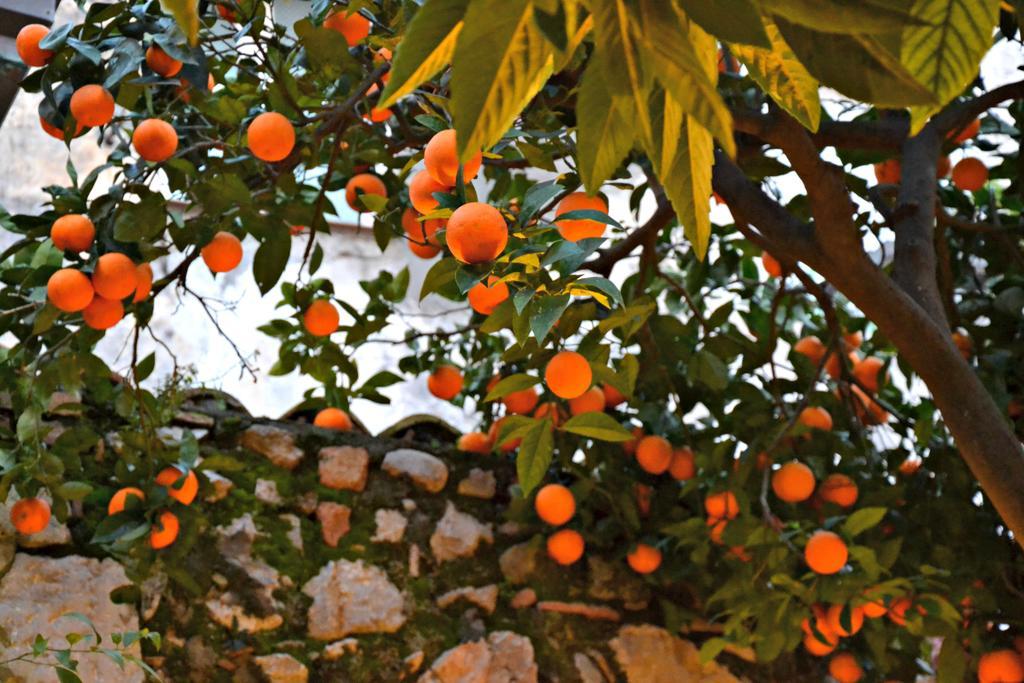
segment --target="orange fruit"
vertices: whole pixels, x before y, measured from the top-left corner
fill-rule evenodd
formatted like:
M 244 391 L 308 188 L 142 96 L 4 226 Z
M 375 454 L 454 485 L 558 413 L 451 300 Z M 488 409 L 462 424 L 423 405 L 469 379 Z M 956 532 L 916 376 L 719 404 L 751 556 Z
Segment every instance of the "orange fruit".
M 628 400 L 627 397 L 611 385 L 606 384 L 601 386 L 601 389 L 605 398 L 605 409 L 611 409 L 617 407 Z
M 489 276 L 486 283 L 480 281 L 470 289 L 467 295 L 468 301 L 472 309 L 482 315 L 490 315 L 502 303 L 508 299 L 510 293 L 507 284 L 495 276 Z
M 127 503 L 127 499 L 129 495 L 136 497 L 141 501 L 145 501 L 145 496 L 143 491 L 135 487 L 125 487 L 120 489 L 113 495 L 108 504 L 108 515 L 113 515 L 122 512 L 125 508 Z
M 837 604 L 829 607 L 826 616 L 826 622 L 831 630 L 836 634 L 842 637 L 848 637 L 859 632 L 863 625 L 864 619 L 864 613 L 862 608 L 857 606 L 848 606 Z
M 866 425 L 875 425 L 887 423 L 890 416 L 881 405 L 874 400 L 858 386 L 852 385 L 848 388 L 853 397 L 853 406 L 858 418 Z M 835 394 L 839 396 L 838 389 Z
M 39 48 L 39 43 L 49 34 L 49 30 L 46 26 L 39 24 L 29 24 L 20 29 L 16 38 L 16 50 L 21 60 L 29 67 L 44 67 L 52 58 L 55 52 Z
M 463 385 L 463 375 L 457 368 L 451 365 L 439 365 L 428 378 L 427 382 L 428 390 L 436 397 L 446 400 L 450 400 L 461 392 Z
M 634 485 L 638 512 L 645 517 L 650 514 L 651 503 L 653 495 L 653 491 L 652 487 L 638 483 Z
M 856 331 L 844 334 L 842 338 L 844 346 L 850 350 L 855 350 L 860 348 L 863 342 L 863 333 L 860 331 Z
M 94 296 L 91 302 L 82 312 L 83 321 L 88 327 L 98 330 L 105 330 L 113 327 L 124 317 L 124 307 L 121 301 L 117 299 L 110 300 L 100 296 Z
M 709 537 L 712 542 L 719 545 L 723 544 L 722 537 L 729 521 L 716 518 L 709 518 L 705 521 L 709 529 Z
M 340 321 L 340 314 L 336 307 L 329 301 L 325 299 L 320 299 L 312 302 L 303 315 L 303 324 L 306 330 L 311 334 L 319 337 L 328 336 L 338 329 Z
M 833 652 L 836 646 L 824 643 L 820 640 L 812 635 L 805 635 L 803 641 L 804 648 L 806 649 L 809 654 L 820 657 L 825 656 Z
M 222 5 L 217 5 L 217 11 L 221 18 L 229 22 L 236 22 L 236 16 L 234 11 L 230 8 L 226 6 Z
M 915 455 L 910 455 L 900 465 L 898 469 L 900 474 L 906 476 L 911 476 L 917 472 L 923 462 L 921 458 Z
M 936 168 L 936 178 L 939 179 L 945 178 L 949 174 L 951 167 L 951 162 L 948 156 L 942 154 L 937 161 Z
M 64 312 L 76 312 L 84 310 L 94 298 L 94 288 L 88 277 L 79 271 L 71 268 L 64 268 L 55 272 L 49 279 L 47 285 L 47 296 L 50 302 L 58 309 Z
M 563 529 L 551 535 L 547 541 L 547 550 L 549 557 L 559 564 L 567 566 L 576 562 L 582 557 L 585 547 L 584 538 L 577 532 L 570 529 Z
M 132 144 L 139 156 L 144 160 L 156 163 L 160 163 L 172 157 L 177 150 L 179 142 L 177 133 L 171 124 L 163 120 L 150 118 L 145 120 L 138 124 L 133 134 Z
M 539 396 L 537 391 L 533 386 L 529 388 L 506 395 L 502 400 L 508 414 L 519 414 L 524 415 L 529 413 L 534 410 L 539 400 Z
M 293 150 L 296 139 L 295 128 L 286 116 L 276 112 L 265 112 L 255 117 L 249 125 L 246 132 L 248 146 L 253 155 L 259 159 L 268 162 L 277 162 L 286 158 Z
M 114 115 L 115 103 L 112 94 L 100 85 L 90 84 L 77 89 L 72 96 L 70 102 L 70 111 L 76 122 L 84 126 L 92 127 L 105 125 L 111 121 Z
M 606 228 L 606 224 L 590 219 L 570 219 L 558 220 L 559 216 L 575 211 L 584 210 L 592 210 L 607 214 L 608 208 L 606 201 L 600 196 L 589 196 L 583 192 L 575 192 L 568 195 L 560 201 L 556 209 L 555 218 L 555 224 L 564 239 L 575 242 L 589 238 L 598 238 L 603 236 Z
M 539 405 L 533 413 L 533 417 L 540 419 L 549 418 L 553 426 L 557 427 L 561 424 L 563 415 L 561 410 L 557 403 L 550 401 Z
M 643 470 L 651 474 L 662 474 L 669 468 L 673 455 L 672 446 L 667 440 L 659 436 L 644 436 L 637 445 L 636 458 L 638 463 Z
M 863 670 L 853 655 L 847 652 L 843 652 L 833 656 L 829 663 L 829 673 L 837 683 L 857 683 L 863 676 Z
M 977 192 L 983 188 L 988 179 L 988 170 L 984 163 L 979 159 L 971 157 L 966 157 L 957 163 L 952 170 L 952 181 L 955 187 L 966 192 Z
M 694 477 L 696 473 L 696 469 L 693 450 L 685 447 L 673 449 L 672 458 L 668 470 L 669 474 L 677 481 L 686 481 Z
M 121 300 L 134 293 L 138 285 L 136 264 L 129 257 L 121 253 L 113 252 L 102 255 L 98 258 L 92 276 L 92 284 L 96 294 L 104 298 L 114 300 Z
M 16 531 L 23 535 L 29 535 L 41 532 L 48 526 L 51 515 L 51 510 L 48 502 L 39 498 L 25 498 L 14 503 L 10 509 L 10 520 Z
M 169 511 L 165 510 L 160 512 L 159 516 L 152 526 L 150 534 L 150 547 L 158 550 L 170 546 L 178 536 L 179 530 L 179 521 L 176 515 Z
M 137 278 L 137 287 L 132 301 L 136 303 L 140 302 L 146 299 L 152 291 L 153 279 L 153 273 L 151 265 L 146 262 L 137 266 L 136 270 Z
M 902 597 L 891 601 L 887 614 L 890 621 L 900 626 L 906 625 L 906 613 L 912 605 L 912 599 L 909 597 Z
M 634 549 L 627 556 L 627 561 L 630 567 L 636 572 L 640 574 L 648 574 L 657 570 L 661 563 L 662 559 L 662 555 L 661 551 L 654 547 L 643 543 L 638 543 Z
M 358 200 L 359 193 L 364 194 L 374 195 L 386 198 L 388 196 L 386 187 L 382 180 L 376 175 L 368 173 L 364 173 L 353 176 L 347 183 L 345 189 L 346 200 L 350 208 L 358 212 L 362 212 L 368 209 Z
M 568 488 L 559 484 L 547 484 L 537 492 L 534 505 L 536 513 L 541 520 L 553 526 L 560 526 L 571 520 L 575 513 L 576 507 L 574 496 Z
M 1024 661 L 1018 653 L 1009 649 L 1002 649 L 989 652 L 982 655 L 979 660 L 978 667 L 978 683 L 1021 683 L 1024 679 Z
M 87 216 L 80 214 L 70 214 L 59 217 L 51 226 L 50 237 L 57 249 L 80 252 L 89 250 L 95 238 L 95 227 L 93 223 Z
M 456 133 L 454 129 L 448 129 L 435 134 L 424 148 L 424 164 L 427 172 L 439 184 L 451 187 L 456 186 L 459 161 L 456 151 Z M 463 178 L 465 183 L 469 183 L 477 176 L 482 164 L 482 152 L 477 152 L 472 158 L 463 165 Z
M 832 532 L 823 530 L 819 530 L 812 535 L 806 544 L 804 553 L 805 561 L 812 571 L 824 575 L 835 574 L 845 566 L 848 558 L 848 552 L 846 544 L 839 536 Z
M 545 369 L 545 382 L 549 390 L 558 397 L 565 399 L 572 399 L 582 395 L 592 384 L 592 371 L 586 358 L 577 352 L 567 351 L 560 351 L 548 363 Z
M 433 219 L 422 221 L 418 220 L 418 214 L 413 208 L 406 208 L 402 215 L 401 222 L 404 231 L 411 239 L 422 244 L 428 244 L 432 246 L 439 246 L 441 243 L 436 233 L 441 229 L 445 227 L 446 223 L 445 219 Z
M 42 129 L 49 135 L 54 138 L 63 142 L 64 140 L 64 131 L 62 128 L 52 124 L 41 116 L 39 119 Z M 78 137 L 85 128 L 81 123 L 76 122 L 76 129 L 73 137 Z
M 474 264 L 492 261 L 502 253 L 508 241 L 508 229 L 504 218 L 498 210 L 488 204 L 477 202 L 470 202 L 456 209 L 448 220 L 446 235 L 446 242 L 454 257 L 462 263 Z
M 388 108 L 378 108 L 372 107 L 369 112 L 362 114 L 363 118 L 374 123 L 386 122 L 393 114 L 392 110 Z
M 964 332 L 957 330 L 952 333 L 951 337 L 955 345 L 964 359 L 969 361 L 973 351 L 973 343 L 969 335 Z
M 826 477 L 819 488 L 819 494 L 822 500 L 833 503 L 841 507 L 846 508 L 851 507 L 855 504 L 858 497 L 858 488 L 855 482 L 849 477 L 845 475 L 836 473 Z
M 406 241 L 409 250 L 416 256 L 423 259 L 428 259 L 432 258 L 441 252 L 442 248 L 438 246 L 434 246 L 429 244 L 421 244 L 411 240 Z
M 879 381 L 879 373 L 885 364 L 880 358 L 869 356 L 860 361 L 854 366 L 852 372 L 857 381 L 867 390 L 873 392 L 877 392 L 881 384 L 884 383 L 884 377 Z
M 827 348 L 817 336 L 810 335 L 802 338 L 794 344 L 793 350 L 798 353 L 805 356 L 815 364 L 820 363 L 827 352 Z
M 762 252 L 761 259 L 763 267 L 770 277 L 781 277 L 783 274 L 783 268 L 780 262 L 768 252 Z
M 980 132 L 981 123 L 980 119 L 976 119 L 959 131 L 954 138 L 954 144 L 961 144 L 974 137 Z
M 323 24 L 324 28 L 335 31 L 344 37 L 349 47 L 354 47 L 369 35 L 371 26 L 370 21 L 357 12 L 348 15 L 344 9 L 340 9 L 328 15 Z
M 170 497 L 185 505 L 190 505 L 197 495 L 199 484 L 198 479 L 194 472 L 190 470 L 184 475 L 178 467 L 171 466 L 162 470 L 155 478 L 156 484 L 165 487 Z
M 313 424 L 318 427 L 326 429 L 341 431 L 348 431 L 352 429 L 353 425 L 350 417 L 346 411 L 333 407 L 328 407 L 319 411 L 314 418 Z
M 633 438 L 622 443 L 622 449 L 625 454 L 629 456 L 634 456 L 640 439 L 645 435 L 642 427 L 633 427 L 631 430 Z
M 439 202 L 433 195 L 437 193 L 447 194 L 452 187 L 437 182 L 427 171 L 423 170 L 413 175 L 410 181 L 408 190 L 410 202 L 415 210 L 422 214 L 428 214 L 439 207 Z
M 808 499 L 813 494 L 816 482 L 814 474 L 808 466 L 796 461 L 782 465 L 779 470 L 773 473 L 771 480 L 772 489 L 780 500 L 791 503 L 801 502 Z
M 709 517 L 718 520 L 729 519 L 733 519 L 739 515 L 739 507 L 738 502 L 734 494 L 730 491 L 721 491 L 723 492 L 712 493 L 707 495 L 704 502 L 705 511 Z
M 876 179 L 879 184 L 899 184 L 901 177 L 901 162 L 897 159 L 890 159 L 873 165 Z
M 166 77 L 172 77 L 178 74 L 183 67 L 183 63 L 167 54 L 162 48 L 156 45 L 152 45 L 146 50 L 145 57 L 146 64 L 152 71 L 161 76 Z
M 860 606 L 865 617 L 872 618 L 879 618 L 886 615 L 888 611 L 888 608 L 885 604 L 884 599 L 880 598 L 876 600 L 869 600 Z
M 469 432 L 459 437 L 457 444 L 457 449 L 461 451 L 482 454 L 487 454 L 491 452 L 492 448 L 491 441 L 487 434 L 480 432 Z
M 492 443 L 496 445 L 502 452 L 510 452 L 518 448 L 522 440 L 521 438 L 507 438 L 498 444 L 498 436 L 501 430 L 503 422 L 506 418 L 502 417 L 491 425 L 488 435 Z
M 817 429 L 825 431 L 831 430 L 833 423 L 831 416 L 824 408 L 811 406 L 803 409 L 798 419 L 801 424 L 812 429 Z
M 571 415 L 578 415 L 593 412 L 603 412 L 605 408 L 605 396 L 604 392 L 601 388 L 594 386 L 579 396 L 570 400 L 569 404 Z
M 234 234 L 224 231 L 220 231 L 213 236 L 210 242 L 201 249 L 201 257 L 208 267 L 213 273 L 220 273 L 229 272 L 239 265 L 243 256 L 241 241 Z

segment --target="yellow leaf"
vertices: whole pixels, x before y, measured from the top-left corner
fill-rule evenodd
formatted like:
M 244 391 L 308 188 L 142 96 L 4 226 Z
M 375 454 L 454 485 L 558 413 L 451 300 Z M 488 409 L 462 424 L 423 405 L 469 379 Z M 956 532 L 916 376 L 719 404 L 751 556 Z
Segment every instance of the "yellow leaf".
M 165 12 L 172 15 L 187 38 L 190 45 L 195 45 L 197 41 L 200 23 L 199 19 L 198 0 L 160 0 L 161 9 Z

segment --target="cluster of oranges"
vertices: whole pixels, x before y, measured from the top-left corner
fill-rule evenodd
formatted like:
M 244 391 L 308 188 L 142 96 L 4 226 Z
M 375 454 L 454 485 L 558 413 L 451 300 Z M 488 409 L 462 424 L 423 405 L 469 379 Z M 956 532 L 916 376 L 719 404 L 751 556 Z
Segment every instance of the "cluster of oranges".
M 975 157 L 963 157 L 952 169 L 951 179 L 953 186 L 965 192 L 977 192 L 983 188 L 988 179 L 988 170 L 983 161 Z M 899 159 L 890 159 L 874 164 L 874 171 L 877 182 L 881 184 L 898 185 L 901 179 L 901 164 Z M 960 145 L 975 137 L 980 131 L 981 121 L 976 119 L 961 130 L 953 132 L 950 137 L 953 145 Z M 938 160 L 936 170 L 936 179 L 941 179 L 950 174 L 951 164 L 949 157 L 943 155 Z
M 155 478 L 155 483 L 165 488 L 170 498 L 185 506 L 190 505 L 196 497 L 199 487 L 198 478 L 192 470 L 183 471 L 175 466 L 169 466 L 160 471 Z M 180 525 L 178 518 L 171 510 L 165 509 L 158 512 L 155 522 L 150 532 L 149 543 L 152 548 L 158 550 L 170 546 L 176 539 L 179 533 Z M 129 497 L 137 498 L 140 503 L 145 500 L 145 493 L 137 487 L 125 487 L 118 490 L 110 499 L 107 510 L 109 516 L 123 512 L 128 504 Z
M 850 369 L 850 375 L 854 381 L 848 388 L 853 399 L 857 416 L 867 424 L 885 424 L 889 419 L 889 413 L 871 396 L 879 391 L 886 381 L 886 376 L 882 371 L 885 365 L 883 359 L 873 356 L 863 356 L 859 351 L 862 341 L 861 332 L 844 334 L 840 345 Z M 811 335 L 802 338 L 794 344 L 793 351 L 808 358 L 815 365 L 824 362 L 825 371 L 831 377 L 838 380 L 843 374 L 843 362 L 837 353 L 830 351 L 818 337 Z M 822 408 L 810 407 L 800 416 L 800 421 L 808 427 L 829 430 L 832 426 L 831 417 Z

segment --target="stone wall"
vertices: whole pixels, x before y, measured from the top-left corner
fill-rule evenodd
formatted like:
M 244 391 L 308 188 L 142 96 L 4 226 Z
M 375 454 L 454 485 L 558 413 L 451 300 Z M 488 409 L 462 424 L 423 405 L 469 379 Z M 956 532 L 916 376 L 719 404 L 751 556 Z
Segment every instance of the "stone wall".
M 423 683 L 525 683 L 533 681 L 638 682 L 737 681 L 715 662 L 701 666 L 695 645 L 662 629 L 660 599 L 671 599 L 617 562 L 590 551 L 575 567 L 560 568 L 543 551 L 543 531 L 527 506 L 510 495 L 515 463 L 503 457 L 464 454 L 452 450 L 453 432 L 436 420 L 410 420 L 380 436 L 320 431 L 307 425 L 308 414 L 281 423 L 252 419 L 223 397 L 198 395 L 177 420 L 200 434 L 204 464 L 200 497 L 191 507 L 178 542 L 165 552 L 178 562 L 156 563 L 134 591 L 121 565 L 111 559 L 96 559 L 82 529 L 103 516 L 102 501 L 86 503 L 65 526 L 56 524 L 41 537 L 17 539 L 0 527 L 0 562 L 14 560 L 0 581 L 0 626 L 22 647 L 39 631 L 55 637 L 76 629 L 59 615 L 76 610 L 93 617 L 102 633 L 148 626 L 164 635 L 161 652 L 143 652 L 166 681 L 419 681 Z M 143 676 L 110 671 L 108 663 L 98 659 L 82 672 L 84 681 L 141 681 Z M 24 667 L 17 673 L 30 681 L 55 681 L 52 672 Z M 117 443 L 107 443 L 99 451 L 116 451 Z

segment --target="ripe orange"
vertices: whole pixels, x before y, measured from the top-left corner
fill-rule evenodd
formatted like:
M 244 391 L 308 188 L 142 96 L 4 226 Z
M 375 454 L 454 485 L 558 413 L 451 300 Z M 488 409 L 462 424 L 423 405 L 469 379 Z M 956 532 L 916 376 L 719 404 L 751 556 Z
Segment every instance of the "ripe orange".
M 654 491 L 651 486 L 637 483 L 634 488 L 636 498 L 637 508 L 640 514 L 645 517 L 649 515 Z
M 120 300 L 134 293 L 138 285 L 136 264 L 129 257 L 122 253 L 112 252 L 99 257 L 95 266 L 92 277 L 92 284 L 96 294 L 107 299 Z
M 863 342 L 863 334 L 860 330 L 843 334 L 842 340 L 845 348 L 849 350 L 855 350 L 860 348 Z
M 114 327 L 124 316 L 124 307 L 121 301 L 117 299 L 110 300 L 100 296 L 94 296 L 91 302 L 82 312 L 83 321 L 88 327 L 98 330 L 104 330 Z
M 442 248 L 438 246 L 434 246 L 429 244 L 421 244 L 411 240 L 405 240 L 410 251 L 419 258 L 426 259 L 432 258 L 441 252 Z
M 819 363 L 824 357 L 827 352 L 827 348 L 817 336 L 810 335 L 802 338 L 794 344 L 793 350 L 798 353 L 805 356 L 815 364 Z
M 326 429 L 341 431 L 348 431 L 352 429 L 353 425 L 350 417 L 346 411 L 333 407 L 328 407 L 319 411 L 314 418 L 313 424 L 318 427 Z
M 981 124 L 980 119 L 975 119 L 958 133 L 954 139 L 954 144 L 961 144 L 974 137 L 979 133 Z
M 41 116 L 39 119 L 42 129 L 49 135 L 54 138 L 63 142 L 64 140 L 64 131 L 62 128 L 52 124 Z M 73 137 L 78 137 L 85 128 L 81 123 L 76 122 L 76 129 Z
M 771 480 L 772 489 L 780 500 L 791 503 L 801 502 L 808 499 L 813 494 L 816 482 L 814 474 L 809 467 L 797 460 L 783 465 L 773 474 Z
M 952 333 L 951 337 L 954 343 L 961 355 L 965 360 L 970 360 L 973 350 L 973 343 L 970 337 L 967 333 L 957 330 Z
M 857 381 L 869 391 L 878 392 L 880 385 L 884 383 L 885 378 L 879 379 L 879 374 L 885 363 L 877 357 L 869 356 L 858 362 L 853 368 L 852 372 Z
M 136 303 L 140 302 L 146 299 L 152 291 L 153 279 L 153 273 L 151 265 L 146 262 L 137 266 L 136 272 L 137 274 L 137 287 L 132 301 Z
M 501 430 L 503 422 L 507 418 L 503 417 L 493 423 L 489 430 L 488 435 L 492 443 L 496 445 L 501 451 L 506 453 L 514 451 L 521 444 L 522 438 L 507 438 L 498 444 L 498 436 Z
M 427 172 L 439 184 L 451 187 L 456 185 L 459 161 L 456 151 L 456 133 L 454 129 L 448 129 L 435 134 L 427 144 L 424 150 L 424 164 Z M 470 183 L 477 175 L 482 165 L 482 152 L 477 152 L 472 158 L 463 165 L 463 178 L 465 183 Z
M 906 624 L 906 613 L 912 605 L 912 599 L 906 596 L 893 600 L 890 604 L 887 615 L 890 620 L 897 625 L 902 626 Z
M 311 303 L 303 315 L 303 324 L 306 330 L 311 334 L 319 337 L 328 336 L 338 329 L 340 321 L 340 314 L 336 307 L 329 301 L 325 299 L 320 299 Z
M 108 515 L 113 515 L 122 512 L 125 508 L 127 503 L 127 499 L 129 495 L 136 497 L 142 502 L 145 498 L 144 492 L 136 487 L 125 487 L 120 489 L 113 495 L 108 504 Z
M 346 200 L 350 208 L 358 212 L 368 211 L 361 201 L 357 201 L 360 193 L 365 194 L 374 195 L 386 198 L 388 196 L 386 187 L 382 180 L 376 175 L 368 173 L 364 173 L 353 176 L 346 184 L 345 191 Z
M 731 520 L 738 516 L 739 512 L 739 507 L 738 502 L 734 494 L 730 491 L 720 491 L 722 492 L 712 493 L 707 495 L 704 502 L 705 510 L 709 518 L 720 520 Z
M 328 15 L 323 24 L 324 28 L 335 31 L 344 37 L 349 47 L 354 47 L 369 35 L 371 26 L 370 21 L 357 12 L 348 15 L 344 9 L 340 9 Z
M 489 315 L 503 302 L 509 298 L 509 289 L 506 283 L 495 276 L 488 276 L 486 284 L 482 281 L 473 286 L 469 291 L 467 296 L 469 304 L 474 311 L 483 315 Z
M 839 536 L 832 532 L 820 530 L 812 534 L 806 545 L 804 554 L 806 562 L 812 571 L 824 575 L 835 574 L 845 566 L 848 558 L 848 552 L 846 544 Z
M 897 159 L 891 159 L 874 165 L 874 170 L 876 179 L 879 184 L 899 184 L 901 177 L 901 162 Z
M 862 608 L 858 606 L 847 606 L 840 604 L 836 604 L 829 607 L 826 616 L 826 621 L 830 629 L 836 634 L 842 637 L 847 637 L 856 634 L 862 628 L 865 616 Z
M 103 126 L 110 122 L 114 115 L 115 103 L 112 94 L 100 85 L 90 84 L 77 89 L 72 96 L 70 102 L 70 111 L 77 123 L 88 127 Z
M 837 683 L 858 683 L 863 676 L 863 670 L 853 655 L 847 652 L 843 652 L 833 656 L 829 663 L 829 673 Z
M 436 397 L 446 400 L 450 400 L 461 392 L 463 385 L 463 375 L 457 368 L 451 365 L 439 365 L 427 379 L 428 390 Z
M 888 608 L 885 604 L 884 599 L 880 598 L 872 600 L 868 597 L 868 601 L 864 603 L 861 607 L 864 616 L 872 619 L 881 617 L 886 615 L 888 611 Z
M 234 234 L 224 231 L 220 231 L 214 235 L 210 242 L 201 249 L 201 257 L 206 264 L 213 273 L 220 273 L 229 272 L 239 265 L 243 256 L 241 241 Z
M 980 657 L 978 665 L 978 677 L 979 683 L 1021 683 L 1024 679 L 1024 661 L 1018 653 L 1009 649 L 1003 649 L 985 653 Z
M 983 188 L 988 179 L 988 170 L 984 163 L 979 159 L 972 157 L 966 157 L 957 163 L 954 167 L 952 173 L 952 181 L 955 187 L 966 192 L 977 192 Z
M 255 117 L 247 128 L 247 145 L 254 156 L 261 160 L 268 162 L 277 162 L 286 158 L 293 150 L 296 138 L 295 128 L 285 115 L 275 112 L 265 112 Z
M 428 244 L 432 246 L 439 246 L 441 243 L 437 236 L 437 232 L 446 226 L 446 220 L 442 219 L 433 219 L 422 221 L 418 220 L 418 214 L 413 208 L 406 208 L 401 219 L 401 224 L 406 234 L 413 240 L 422 244 Z
M 586 358 L 581 354 L 570 351 L 560 351 L 548 363 L 545 369 L 545 382 L 549 390 L 558 397 L 565 399 L 572 399 L 582 395 L 592 384 L 592 371 Z
M 490 205 L 478 202 L 470 202 L 456 209 L 449 219 L 446 234 L 447 245 L 455 258 L 463 263 L 474 264 L 492 261 L 502 253 L 508 241 L 508 229 L 504 218 L 499 211 Z
M 855 504 L 858 497 L 858 488 L 855 482 L 849 477 L 845 475 L 836 473 L 826 477 L 819 488 L 819 495 L 824 501 L 833 503 L 841 507 L 846 508 L 851 507 Z
M 576 562 L 582 557 L 585 547 L 584 539 L 577 531 L 569 529 L 563 529 L 551 535 L 547 541 L 547 551 L 549 556 L 560 565 L 568 566 Z
M 920 467 L 923 461 L 919 456 L 911 455 L 906 458 L 900 465 L 898 469 L 900 474 L 906 476 L 910 476 L 916 473 Z
M 492 446 L 490 438 L 485 434 L 481 432 L 469 432 L 459 437 L 457 444 L 457 449 L 461 451 L 482 454 L 487 454 L 491 452 Z
M 158 550 L 170 546 L 178 536 L 179 530 L 179 521 L 176 515 L 169 511 L 165 510 L 160 512 L 159 516 L 152 526 L 150 534 L 150 546 L 154 549 Z
M 709 537 L 712 542 L 719 545 L 723 544 L 722 536 L 728 524 L 728 521 L 716 518 L 710 517 L 706 519 L 706 523 L 709 528 Z
M 803 641 L 804 648 L 807 650 L 809 654 L 820 657 L 828 655 L 835 650 L 836 645 L 831 645 L 824 643 L 813 635 L 805 635 Z
M 529 388 L 506 395 L 502 400 L 508 414 L 517 414 L 524 415 L 530 413 L 537 405 L 539 398 L 537 391 L 533 386 Z
M 589 238 L 598 238 L 603 236 L 606 228 L 605 224 L 595 220 L 587 219 L 572 219 L 558 220 L 559 216 L 575 211 L 584 210 L 592 210 L 607 214 L 608 205 L 602 196 L 589 196 L 583 192 L 575 192 L 568 195 L 559 202 L 555 215 L 555 224 L 564 239 L 575 242 Z
M 547 484 L 537 492 L 534 505 L 537 515 L 545 522 L 553 526 L 560 526 L 571 520 L 575 513 L 576 507 L 574 496 L 568 488 L 559 484 Z
M 667 440 L 659 436 L 646 436 L 638 442 L 636 453 L 637 462 L 644 471 L 653 474 L 662 474 L 669 468 L 673 455 L 672 446 Z
M 372 107 L 369 112 L 367 112 L 362 115 L 364 119 L 368 120 L 374 123 L 378 123 L 386 121 L 391 118 L 393 114 L 392 110 L 388 108 L 380 108 Z
M 234 11 L 230 8 L 226 6 L 222 5 L 217 5 L 217 11 L 221 18 L 229 22 L 236 22 L 236 16 Z
M 686 481 L 694 477 L 696 473 L 696 469 L 693 451 L 685 447 L 674 449 L 671 462 L 668 469 L 670 475 L 677 481 Z
M 781 277 L 783 274 L 783 268 L 780 262 L 768 252 L 762 252 L 761 259 L 763 267 L 770 277 Z
M 642 543 L 638 543 L 634 549 L 627 556 L 627 561 L 630 567 L 636 572 L 640 574 L 648 574 L 657 570 L 662 561 L 662 554 L 660 550 L 652 546 Z
M 170 466 L 159 472 L 155 479 L 156 484 L 165 487 L 170 497 L 185 505 L 190 505 L 197 495 L 199 484 L 198 479 L 194 472 L 190 470 L 184 475 L 178 467 Z
M 29 67 L 44 67 L 52 58 L 55 52 L 39 48 L 39 43 L 48 35 L 49 30 L 46 26 L 39 24 L 30 24 L 23 27 L 18 33 L 16 39 L 16 50 L 21 60 Z
M 605 398 L 605 409 L 611 409 L 616 407 L 627 401 L 627 397 L 611 385 L 605 384 L 601 386 L 601 388 Z
M 138 124 L 133 134 L 132 145 L 140 157 L 145 160 L 156 163 L 162 162 L 172 157 L 177 150 L 179 142 L 177 133 L 171 124 L 163 120 L 150 118 L 145 120 Z
M 533 417 L 540 419 L 549 418 L 553 426 L 557 427 L 561 424 L 563 416 L 562 412 L 559 406 L 556 402 L 550 401 L 539 405 L 533 413 Z
M 94 298 L 94 288 L 88 277 L 79 271 L 71 268 L 65 268 L 57 271 L 49 278 L 47 285 L 47 295 L 50 302 L 59 310 L 70 313 L 84 310 Z
M 89 250 L 95 238 L 95 227 L 93 223 L 87 216 L 80 214 L 70 214 L 59 217 L 51 226 L 50 237 L 57 249 L 80 252 Z
M 439 202 L 433 195 L 437 193 L 447 194 L 452 187 L 437 182 L 426 170 L 418 172 L 411 178 L 408 189 L 410 201 L 414 209 L 422 214 L 428 214 L 438 208 Z
M 824 408 L 811 406 L 803 409 L 798 419 L 801 424 L 812 429 L 817 429 L 825 431 L 831 430 L 833 423 L 831 416 Z
M 166 77 L 172 77 L 178 74 L 183 67 L 183 63 L 167 54 L 162 48 L 156 45 L 152 45 L 146 50 L 145 57 L 146 64 L 152 71 L 161 76 Z
M 16 531 L 24 536 L 38 533 L 45 529 L 49 523 L 51 515 L 51 510 L 48 502 L 39 498 L 25 498 L 14 503 L 10 510 L 10 520 Z
M 593 412 L 603 412 L 605 408 L 605 395 L 601 388 L 594 386 L 579 396 L 570 400 L 569 404 L 571 415 L 577 415 Z
M 633 438 L 622 443 L 622 449 L 625 454 L 629 456 L 634 456 L 640 439 L 645 435 L 642 427 L 637 426 L 632 428 L 631 430 Z

